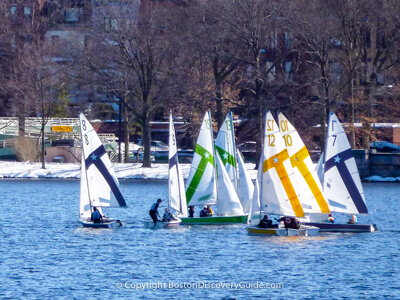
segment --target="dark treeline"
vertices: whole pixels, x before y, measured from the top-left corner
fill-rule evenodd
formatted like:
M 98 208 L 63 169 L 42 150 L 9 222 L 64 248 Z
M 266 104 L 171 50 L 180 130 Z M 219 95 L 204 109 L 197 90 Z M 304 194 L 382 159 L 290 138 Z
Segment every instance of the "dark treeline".
M 20 133 L 24 132 L 24 117 L 40 115 L 43 131 L 49 117 L 77 117 L 79 111 L 100 119 L 119 118 L 110 104 L 115 103 L 120 107 L 124 136 L 122 140 L 128 140 L 133 128 L 141 128 L 144 145 L 144 166 L 150 166 L 150 121 L 164 119 L 170 111 L 188 121 L 187 132 L 194 142 L 198 128 L 205 111 L 211 110 L 216 131 L 229 110 L 248 121 L 237 134 L 238 141 L 253 140 L 260 141 L 265 110 L 282 111 L 306 139 L 317 136 L 316 143 L 324 145 L 326 116 L 329 110 L 335 111 L 341 120 L 349 124 L 348 132 L 353 148 L 366 148 L 377 133 L 370 128 L 373 122 L 399 122 L 399 91 L 396 85 L 399 71 L 400 3 L 396 0 L 295 0 L 289 1 L 265 0 L 95 1 L 0 1 L 0 94 L 1 116 L 17 116 L 20 121 Z M 362 130 L 356 133 L 355 122 L 362 123 Z M 314 125 L 321 125 L 319 132 L 309 130 Z

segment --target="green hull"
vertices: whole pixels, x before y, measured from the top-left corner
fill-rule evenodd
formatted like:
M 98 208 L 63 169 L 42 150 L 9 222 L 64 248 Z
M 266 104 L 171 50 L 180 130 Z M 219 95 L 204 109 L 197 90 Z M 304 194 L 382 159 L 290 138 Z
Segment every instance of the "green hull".
M 181 218 L 182 222 L 181 221 L 181 225 L 216 225 L 244 223 L 246 223 L 247 219 L 247 215 L 241 215 L 239 216 L 221 216 L 205 217 L 183 218 Z

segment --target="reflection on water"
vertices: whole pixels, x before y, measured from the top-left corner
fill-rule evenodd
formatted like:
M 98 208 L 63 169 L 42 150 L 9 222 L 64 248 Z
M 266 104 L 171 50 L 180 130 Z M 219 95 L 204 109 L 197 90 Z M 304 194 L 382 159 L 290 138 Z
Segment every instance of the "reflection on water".
M 400 298 L 400 236 L 398 226 L 398 198 L 399 184 L 371 183 L 363 185 L 371 215 L 359 217 L 359 222 L 372 222 L 377 224 L 379 231 L 374 233 L 346 234 L 328 233 L 313 237 L 270 237 L 248 236 L 244 224 L 229 226 L 182 226 L 177 230 L 143 228 L 142 220 L 148 218 L 148 209 L 157 198 L 167 199 L 167 182 L 143 181 L 122 181 L 122 191 L 127 200 L 128 207 L 124 209 L 110 209 L 106 212 L 109 216 L 120 218 L 126 226 L 115 230 L 82 228 L 78 222 L 79 200 L 79 181 L 69 180 L 1 180 L 0 185 L 2 196 L 0 232 L 1 236 L 0 261 L 0 275 L 3 280 L 0 286 L 1 298 L 112 298 L 162 299 L 199 298 L 205 299 L 242 298 L 278 299 L 288 297 L 316 299 L 353 298 Z M 216 288 L 215 283 L 282 283 L 284 287 L 278 289 L 242 288 Z M 161 283 L 167 286 L 135 290 L 130 287 L 148 283 Z M 167 288 L 182 283 L 203 283 L 203 288 Z M 205 283 L 214 284 L 214 288 L 204 288 Z M 160 208 L 167 206 L 165 200 Z

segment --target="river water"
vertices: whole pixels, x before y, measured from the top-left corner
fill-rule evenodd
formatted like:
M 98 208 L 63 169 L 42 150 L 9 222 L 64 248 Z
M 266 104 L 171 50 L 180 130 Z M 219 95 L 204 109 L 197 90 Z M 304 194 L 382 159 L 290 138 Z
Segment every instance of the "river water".
M 122 181 L 121 189 L 127 200 L 128 208 L 108 210 L 108 215 L 124 220 L 125 227 L 114 230 L 82 229 L 78 221 L 79 201 L 79 180 L 0 180 L 1 201 L 0 212 L 0 277 L 0 299 L 97 299 L 101 298 L 108 299 L 243 299 L 247 298 L 274 299 L 290 298 L 299 299 L 400 299 L 400 256 L 399 197 L 400 183 L 365 183 L 364 188 L 371 215 L 359 217 L 359 223 L 372 222 L 378 226 L 379 232 L 353 234 L 323 233 L 316 237 L 256 237 L 247 235 L 245 225 L 221 226 L 202 226 L 184 227 L 174 230 L 159 229 L 155 230 L 143 228 L 142 220 L 147 217 L 150 206 L 158 198 L 167 199 L 167 185 L 165 181 Z

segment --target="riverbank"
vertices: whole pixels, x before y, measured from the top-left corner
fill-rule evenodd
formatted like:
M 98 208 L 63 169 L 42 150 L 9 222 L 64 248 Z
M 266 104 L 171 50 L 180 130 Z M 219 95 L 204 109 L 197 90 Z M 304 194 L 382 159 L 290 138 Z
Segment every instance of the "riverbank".
M 41 163 L 15 162 L 0 162 L 0 178 L 14 178 L 18 179 L 27 178 L 36 179 L 40 178 L 65 179 L 79 179 L 81 176 L 80 164 L 76 163 L 46 163 L 46 169 L 42 169 Z M 141 163 L 117 164 L 119 163 L 113 165 L 118 179 L 143 179 L 164 180 L 168 180 L 168 164 L 158 164 L 152 163 L 152 168 L 143 168 Z M 181 166 L 184 179 L 187 179 L 190 169 L 190 164 L 180 164 Z M 246 166 L 252 178 L 255 179 L 257 172 L 254 168 L 255 164 L 248 163 Z
M 22 178 L 31 179 L 45 178 L 52 179 L 79 179 L 81 175 L 80 164 L 74 163 L 46 163 L 46 169 L 42 169 L 41 163 L 15 162 L 0 161 L 0 179 L 5 178 L 24 179 Z M 168 164 L 158 164 L 152 163 L 152 168 L 142 168 L 142 163 L 117 164 L 119 163 L 113 165 L 119 179 L 139 179 L 143 180 L 147 179 L 158 180 L 168 180 Z M 384 182 L 400 182 L 400 177 L 390 177 L 371 176 L 363 180 L 365 181 Z M 257 175 L 257 170 L 255 170 L 255 164 L 247 162 L 246 167 L 252 179 L 255 180 Z M 190 169 L 190 164 L 181 164 L 182 172 L 185 180 L 188 177 Z

